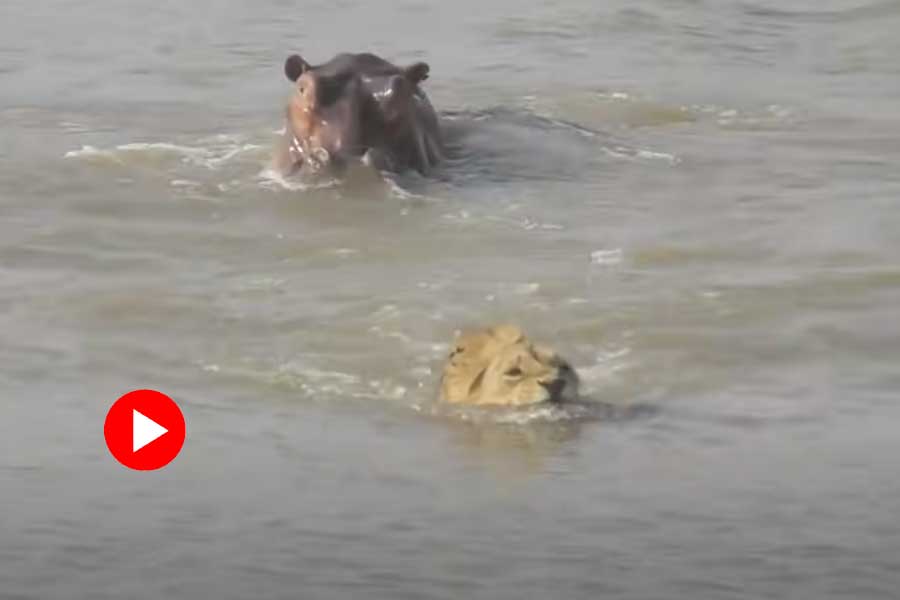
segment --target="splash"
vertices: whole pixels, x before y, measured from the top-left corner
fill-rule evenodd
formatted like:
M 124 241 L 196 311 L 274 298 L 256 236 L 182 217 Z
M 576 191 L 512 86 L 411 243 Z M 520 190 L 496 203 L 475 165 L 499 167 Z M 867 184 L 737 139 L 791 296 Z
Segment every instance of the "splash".
M 330 188 L 338 186 L 341 182 L 339 179 L 332 177 L 324 177 L 312 178 L 296 176 L 285 176 L 276 170 L 270 167 L 265 167 L 258 175 L 259 182 L 262 187 L 270 190 L 299 191 L 307 191 Z

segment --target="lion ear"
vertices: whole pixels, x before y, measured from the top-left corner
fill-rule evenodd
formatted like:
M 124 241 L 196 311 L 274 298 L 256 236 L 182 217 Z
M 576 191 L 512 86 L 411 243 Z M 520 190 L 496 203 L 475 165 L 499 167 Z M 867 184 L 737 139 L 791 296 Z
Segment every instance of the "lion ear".
M 424 62 L 418 62 L 405 68 L 403 72 L 406 79 L 412 83 L 416 84 L 427 79 L 429 75 L 430 68 L 428 64 Z
M 481 388 L 485 374 L 487 369 L 485 368 L 479 372 L 479 373 L 472 382 L 469 387 L 468 394 L 470 396 L 474 394 Z
M 295 81 L 306 71 L 311 69 L 311 66 L 300 56 L 296 54 L 291 54 L 286 60 L 284 66 L 284 71 L 287 78 L 291 81 Z

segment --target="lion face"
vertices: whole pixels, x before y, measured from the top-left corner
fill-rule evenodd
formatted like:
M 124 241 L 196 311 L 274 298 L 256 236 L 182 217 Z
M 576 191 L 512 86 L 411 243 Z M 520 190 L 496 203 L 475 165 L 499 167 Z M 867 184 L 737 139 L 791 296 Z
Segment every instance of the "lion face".
M 578 392 L 578 377 L 568 363 L 551 350 L 534 345 L 525 336 L 519 328 L 508 324 L 465 333 L 458 338 L 454 349 L 445 365 L 441 383 L 441 400 L 445 402 L 484 405 L 522 406 L 546 402 L 563 402 L 575 400 Z

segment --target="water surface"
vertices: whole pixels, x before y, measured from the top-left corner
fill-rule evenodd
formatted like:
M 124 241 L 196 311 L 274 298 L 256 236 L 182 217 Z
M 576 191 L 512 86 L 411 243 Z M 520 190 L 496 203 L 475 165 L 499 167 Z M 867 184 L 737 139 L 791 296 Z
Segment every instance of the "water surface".
M 689 598 L 896 598 L 900 583 L 900 367 L 900 36 L 900 3 L 858 0 L 585 2 L 547 3 L 405 2 L 389 7 L 361 2 L 215 2 L 91 3 L 6 1 L 0 40 L 0 441 L 0 596 L 7 598 Z M 399 62 L 429 61 L 433 74 L 425 85 L 461 151 L 434 180 L 354 170 L 345 181 L 283 184 L 264 173 L 290 87 L 280 71 L 286 55 L 297 50 L 314 63 L 343 50 L 373 51 Z M 447 414 L 433 408 L 440 364 L 458 327 L 513 321 L 566 355 L 582 374 L 587 397 L 616 406 L 611 414 L 538 410 L 522 415 Z M 147 386 L 174 396 L 186 414 L 189 438 L 179 459 L 158 473 L 129 473 L 108 456 L 101 434 L 106 409 L 123 392 Z

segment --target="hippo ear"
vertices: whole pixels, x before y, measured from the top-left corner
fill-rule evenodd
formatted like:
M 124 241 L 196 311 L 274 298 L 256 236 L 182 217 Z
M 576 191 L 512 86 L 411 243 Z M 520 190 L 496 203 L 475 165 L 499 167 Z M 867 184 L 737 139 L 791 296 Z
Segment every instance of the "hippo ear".
M 427 79 L 429 75 L 430 68 L 428 64 L 423 62 L 418 62 L 404 69 L 404 75 L 407 80 L 414 84 L 416 84 Z
M 284 66 L 284 71 L 287 78 L 291 81 L 296 81 L 303 73 L 311 68 L 309 64 L 301 57 L 297 54 L 293 54 L 286 59 Z

